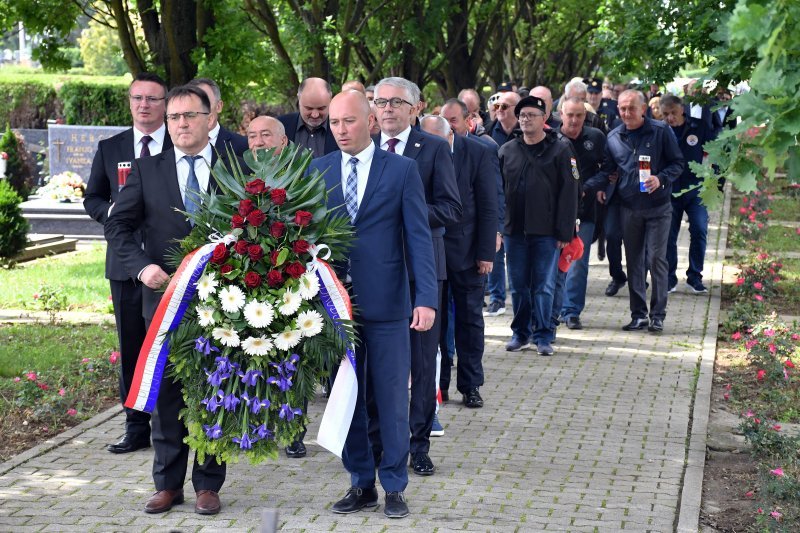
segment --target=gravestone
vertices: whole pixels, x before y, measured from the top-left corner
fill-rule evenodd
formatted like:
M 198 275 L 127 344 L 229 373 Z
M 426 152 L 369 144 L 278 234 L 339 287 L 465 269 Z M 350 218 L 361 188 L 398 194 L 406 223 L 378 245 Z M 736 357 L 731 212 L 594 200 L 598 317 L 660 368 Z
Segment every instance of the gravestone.
M 127 129 L 126 127 L 108 126 L 83 126 L 61 125 L 50 125 L 48 129 L 49 165 L 51 176 L 67 171 L 75 172 L 86 182 L 88 182 L 92 161 L 99 141 L 117 134 Z

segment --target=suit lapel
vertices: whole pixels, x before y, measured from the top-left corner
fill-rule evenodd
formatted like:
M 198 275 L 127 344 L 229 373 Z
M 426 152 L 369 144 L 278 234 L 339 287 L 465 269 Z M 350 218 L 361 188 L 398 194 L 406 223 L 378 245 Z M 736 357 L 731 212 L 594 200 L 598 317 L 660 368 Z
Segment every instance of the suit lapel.
M 341 155 L 334 157 L 330 158 L 335 162 L 328 169 L 324 176 L 328 193 L 328 207 L 334 209 L 344 209 L 344 199 L 341 181 Z
M 421 151 L 424 139 L 422 137 L 416 130 L 412 128 L 409 135 L 403 154 L 403 156 L 411 158 L 416 160 L 418 156 Z
M 175 154 L 174 149 L 170 149 L 162 152 L 158 163 L 159 169 L 158 175 L 162 176 L 165 181 L 164 185 L 167 191 L 169 199 L 169 204 L 185 211 L 185 208 L 180 190 L 177 172 L 177 163 L 175 160 Z
M 461 175 L 464 162 L 467 155 L 466 152 L 466 140 L 455 134 L 452 154 L 453 158 L 455 174 L 457 178 Z
M 378 186 L 383 174 L 383 170 L 386 164 L 387 156 L 385 152 L 378 147 L 376 147 L 371 165 L 366 188 L 355 220 L 354 222 L 358 222 L 362 215 L 365 211 L 371 198 Z

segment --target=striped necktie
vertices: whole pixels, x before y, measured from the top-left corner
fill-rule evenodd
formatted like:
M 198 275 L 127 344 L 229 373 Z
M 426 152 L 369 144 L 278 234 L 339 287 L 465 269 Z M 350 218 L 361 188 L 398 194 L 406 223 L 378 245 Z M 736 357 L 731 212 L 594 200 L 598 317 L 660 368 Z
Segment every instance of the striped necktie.
M 358 197 L 357 188 L 358 182 L 357 165 L 359 161 L 356 157 L 351 157 L 349 161 L 351 168 L 347 177 L 345 193 L 345 203 L 352 222 L 355 220 L 358 210 Z

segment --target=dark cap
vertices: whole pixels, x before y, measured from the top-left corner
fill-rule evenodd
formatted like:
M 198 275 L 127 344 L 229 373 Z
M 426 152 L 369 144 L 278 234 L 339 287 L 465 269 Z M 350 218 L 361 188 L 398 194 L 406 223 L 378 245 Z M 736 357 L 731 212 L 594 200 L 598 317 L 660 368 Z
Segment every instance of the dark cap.
M 512 91 L 513 84 L 509 81 L 505 81 L 505 82 L 500 83 L 497 88 L 498 93 L 499 92 L 508 92 Z
M 587 92 L 592 93 L 598 93 L 602 92 L 602 79 L 594 78 L 587 81 Z
M 546 113 L 546 106 L 544 100 L 540 98 L 532 96 L 528 96 L 521 99 L 517 104 L 514 111 L 517 118 L 520 114 L 521 110 L 527 107 L 532 107 L 536 108 L 540 110 L 544 113 Z

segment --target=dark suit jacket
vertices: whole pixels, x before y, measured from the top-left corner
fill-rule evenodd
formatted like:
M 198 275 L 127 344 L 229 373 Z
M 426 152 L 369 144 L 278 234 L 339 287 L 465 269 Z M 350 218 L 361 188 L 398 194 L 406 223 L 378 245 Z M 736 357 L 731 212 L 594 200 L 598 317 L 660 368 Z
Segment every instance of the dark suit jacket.
M 412 128 L 402 156 L 415 160 L 421 177 L 427 205 L 427 218 L 431 231 L 436 271 L 438 280 L 446 280 L 446 260 L 443 237 L 445 226 L 458 221 L 461 214 L 461 205 L 450 146 L 448 142 L 443 139 Z M 380 134 L 373 138 L 379 151 Z
M 167 251 L 178 247 L 177 241 L 187 236 L 191 230 L 191 226 L 184 215 L 174 209 L 185 210 L 179 186 L 174 149 L 169 149 L 156 156 L 136 160 L 126 185 L 118 196 L 117 201 L 105 224 L 105 235 L 110 247 L 119 258 L 129 276 L 135 280 L 143 268 L 151 264 L 156 264 L 169 274 L 176 269 L 167 263 Z M 143 315 L 147 321 L 151 319 L 162 294 L 143 285 Z M 139 228 L 144 240 L 144 249 L 131 237 Z M 212 174 L 209 178 L 209 188 L 216 191 L 216 186 Z M 212 167 L 216 164 L 217 158 L 215 153 L 212 157 Z M 243 169 L 247 169 L 245 162 L 239 161 Z
M 456 135 L 454 139 L 453 155 L 462 209 L 462 215 L 456 223 L 447 225 L 444 238 L 447 266 L 449 270 L 458 272 L 476 268 L 476 261 L 494 261 L 497 226 L 497 201 L 495 172 L 491 162 L 491 149 L 479 141 Z
M 295 112 L 277 117 L 283 123 L 288 140 L 294 142 L 300 116 L 299 112 Z M 338 150 L 337 144 L 331 132 L 326 119 L 326 124 L 324 146 L 324 152 L 326 155 Z
M 214 148 L 218 151 L 221 156 L 227 157 L 227 146 L 230 145 L 233 151 L 238 157 L 242 157 L 245 151 L 249 149 L 247 138 L 239 134 L 226 129 L 220 125 L 220 128 Z
M 104 224 L 107 218 L 110 205 L 116 201 L 119 189 L 118 185 L 117 164 L 121 162 L 133 162 L 136 157 L 134 151 L 134 134 L 131 128 L 107 139 L 101 140 L 94 157 L 83 204 L 87 214 L 99 223 Z M 108 246 L 106 256 L 105 276 L 108 280 L 125 281 L 130 277 L 116 255 Z M 162 152 L 172 148 L 173 144 L 168 132 L 165 132 L 164 141 Z M 141 237 L 136 235 L 137 242 L 141 242 Z
M 430 230 L 425 220 L 426 208 L 424 196 L 416 165 L 406 158 L 377 149 L 372 160 L 366 188 L 354 223 L 355 241 L 349 253 L 350 273 L 358 318 L 371 321 L 393 321 L 407 319 L 411 316 L 411 305 L 408 272 L 413 272 L 415 279 L 415 305 L 438 309 L 438 291 L 431 244 Z M 325 173 L 324 177 L 328 191 L 327 206 L 340 210 L 347 216 L 341 182 L 341 152 L 337 151 L 312 161 L 309 170 L 316 169 Z
M 500 168 L 498 152 L 500 147 L 489 135 L 476 135 L 471 133 L 466 135 L 466 138 L 481 142 L 490 149 L 490 159 L 495 177 L 497 193 L 497 217 L 498 221 L 497 228 L 497 233 L 502 233 L 504 229 L 505 219 L 505 196 L 502 175 Z

